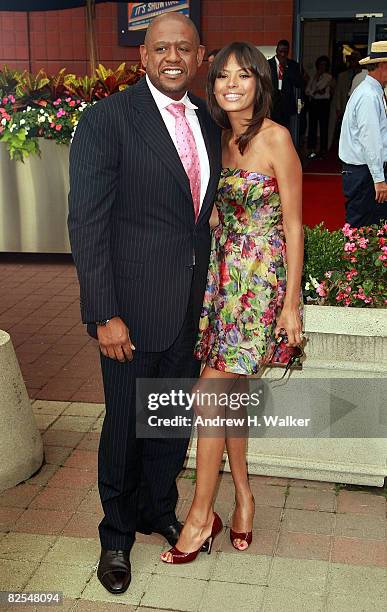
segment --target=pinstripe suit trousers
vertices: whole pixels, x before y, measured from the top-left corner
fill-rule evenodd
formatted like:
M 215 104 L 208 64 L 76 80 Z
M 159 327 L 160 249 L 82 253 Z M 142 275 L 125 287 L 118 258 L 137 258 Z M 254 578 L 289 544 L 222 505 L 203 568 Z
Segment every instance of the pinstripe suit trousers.
M 105 392 L 106 414 L 102 430 L 99 451 L 99 490 L 105 516 L 100 524 L 99 529 L 102 547 L 109 549 L 130 549 L 133 543 L 137 525 L 147 524 L 161 529 L 175 522 L 175 508 L 178 497 L 176 479 L 183 466 L 189 439 L 136 439 L 136 409 L 135 400 L 136 378 L 163 378 L 198 377 L 201 364 L 193 357 L 193 349 L 196 338 L 197 328 L 193 320 L 192 300 L 190 300 L 182 329 L 171 347 L 162 352 L 135 352 L 133 362 L 122 363 L 100 355 Z

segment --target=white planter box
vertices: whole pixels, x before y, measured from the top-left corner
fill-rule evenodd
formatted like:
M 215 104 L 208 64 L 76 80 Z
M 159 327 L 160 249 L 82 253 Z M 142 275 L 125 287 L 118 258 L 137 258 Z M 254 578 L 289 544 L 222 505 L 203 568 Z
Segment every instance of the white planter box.
M 71 253 L 67 229 L 67 220 L 68 208 L 67 199 L 69 188 L 69 147 L 40 138 L 41 157 L 34 155 L 26 159 L 24 163 L 10 160 L 4 143 L 0 143 L 0 252 L 63 253 Z
M 283 477 L 378 486 L 382 486 L 387 473 L 387 440 L 383 438 L 313 438 L 283 439 L 285 438 L 249 438 L 248 451 L 249 473 Z M 305 308 L 305 333 L 309 340 L 306 349 L 307 359 L 301 372 L 294 371 L 291 376 L 315 378 L 339 378 L 343 377 L 356 378 L 387 377 L 387 310 L 331 307 L 321 307 L 312 305 Z M 195 444 L 192 445 L 188 466 L 195 466 Z M 277 377 L 281 371 L 277 369 L 266 372 L 267 376 Z

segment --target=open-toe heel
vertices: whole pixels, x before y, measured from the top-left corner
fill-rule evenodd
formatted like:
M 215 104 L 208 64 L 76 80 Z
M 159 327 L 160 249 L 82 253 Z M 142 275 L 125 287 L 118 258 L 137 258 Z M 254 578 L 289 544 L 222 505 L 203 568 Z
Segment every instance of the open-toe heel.
M 175 546 L 171 548 L 168 552 L 172 554 L 172 559 L 169 561 L 162 559 L 165 563 L 180 564 L 188 563 L 194 561 L 197 557 L 199 553 L 202 549 L 203 544 L 199 549 L 191 552 L 185 552 L 181 551 Z M 211 553 L 213 542 L 216 536 L 220 533 L 223 528 L 222 522 L 218 514 L 214 512 L 214 518 L 210 535 L 205 542 L 208 543 L 208 549 L 206 550 L 207 554 Z
M 230 528 L 230 539 L 231 543 L 235 549 L 242 552 L 248 548 L 251 545 L 252 541 L 252 531 L 239 533 Z M 239 548 L 235 543 L 235 542 L 238 538 L 238 540 L 246 541 L 247 545 L 247 547 L 243 549 Z
M 230 528 L 230 541 L 233 547 L 237 550 L 241 552 L 245 550 L 251 545 L 253 537 L 252 531 L 238 532 Z M 246 542 L 247 546 L 244 548 L 239 548 L 239 546 L 235 544 L 235 540 L 240 540 Z M 255 508 L 255 500 L 253 495 L 252 498 L 253 505 Z

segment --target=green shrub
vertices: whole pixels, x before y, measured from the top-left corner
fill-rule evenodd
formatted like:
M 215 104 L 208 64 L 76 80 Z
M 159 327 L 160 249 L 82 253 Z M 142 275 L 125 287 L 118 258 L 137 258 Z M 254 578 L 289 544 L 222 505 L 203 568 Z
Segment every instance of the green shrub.
M 312 228 L 304 226 L 305 238 L 304 267 L 303 276 L 303 288 L 304 298 L 317 299 L 316 289 L 320 283 L 324 278 L 325 272 L 329 271 L 342 269 L 344 265 L 343 256 L 343 251 L 345 240 L 342 230 L 330 231 L 324 226 L 324 222 Z

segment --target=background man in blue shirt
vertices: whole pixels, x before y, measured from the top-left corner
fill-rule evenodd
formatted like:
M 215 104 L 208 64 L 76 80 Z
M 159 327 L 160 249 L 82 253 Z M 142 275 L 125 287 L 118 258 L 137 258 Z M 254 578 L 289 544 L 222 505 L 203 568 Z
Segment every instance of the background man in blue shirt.
M 343 118 L 339 146 L 339 156 L 343 163 L 343 188 L 346 199 L 346 222 L 355 227 L 381 223 L 387 217 L 387 104 L 384 89 L 387 84 L 387 41 L 380 41 L 372 44 L 370 55 L 359 63 L 366 66 L 368 74 L 363 82 L 355 89 L 348 102 Z

